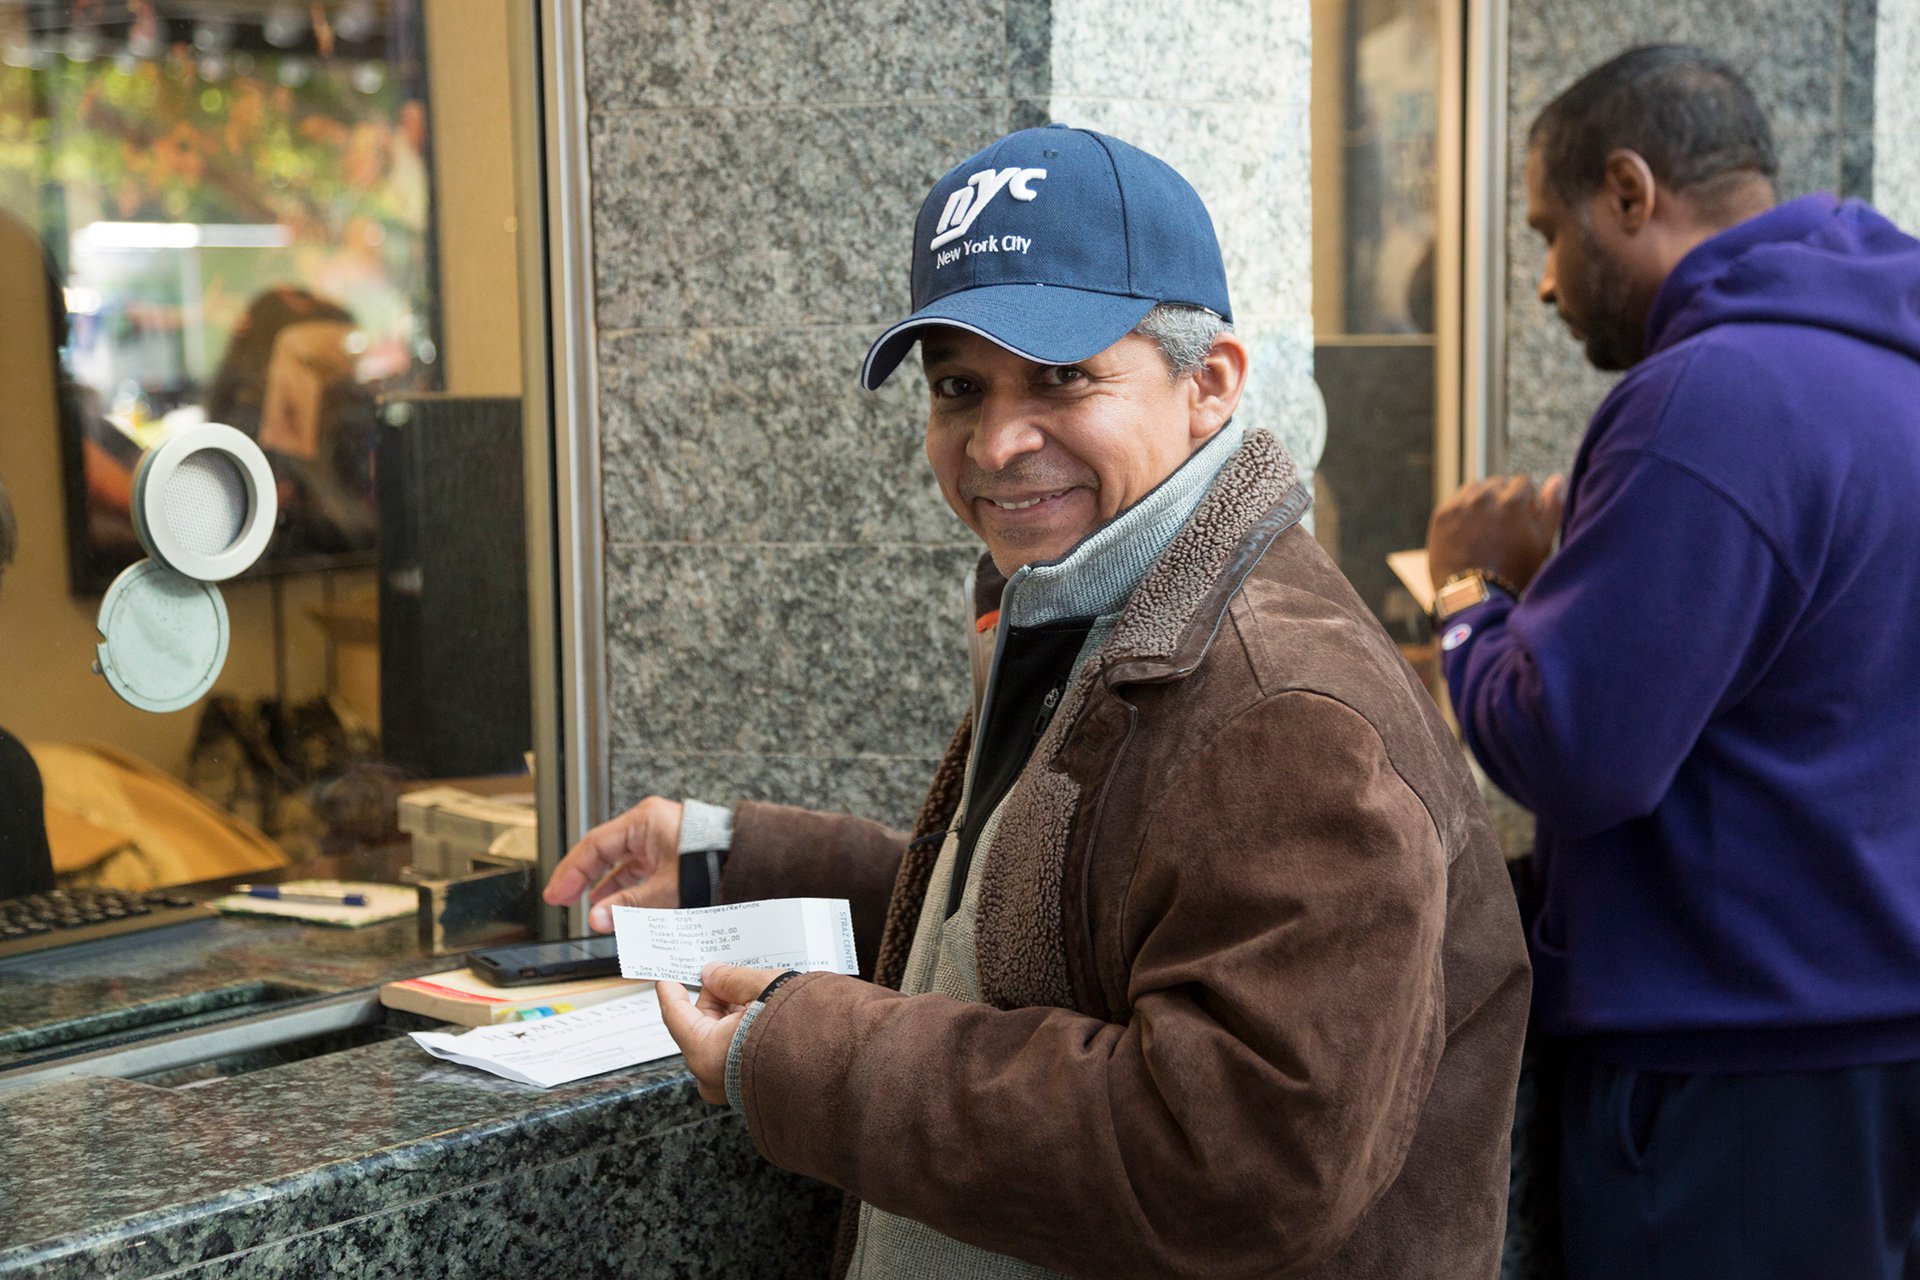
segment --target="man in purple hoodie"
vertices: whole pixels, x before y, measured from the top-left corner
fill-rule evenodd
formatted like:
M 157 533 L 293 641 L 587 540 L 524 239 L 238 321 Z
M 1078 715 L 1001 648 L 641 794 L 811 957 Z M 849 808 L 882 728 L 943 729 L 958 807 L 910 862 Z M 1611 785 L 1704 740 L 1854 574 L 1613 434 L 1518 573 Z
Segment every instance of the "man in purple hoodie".
M 1436 511 L 1428 539 L 1443 660 L 1462 733 L 1491 778 L 1538 817 L 1532 945 L 1536 1027 L 1565 1052 L 1560 1207 L 1570 1277 L 1899 1277 L 1920 1271 L 1920 470 L 1920 244 L 1863 204 L 1818 194 L 1776 205 L 1771 132 L 1749 89 L 1729 67 L 1694 48 L 1634 49 L 1590 73 L 1549 106 L 1532 127 L 1527 172 L 1529 222 L 1549 244 L 1541 288 L 1599 368 L 1627 371 L 1591 421 L 1565 487 L 1506 477 L 1469 486 Z

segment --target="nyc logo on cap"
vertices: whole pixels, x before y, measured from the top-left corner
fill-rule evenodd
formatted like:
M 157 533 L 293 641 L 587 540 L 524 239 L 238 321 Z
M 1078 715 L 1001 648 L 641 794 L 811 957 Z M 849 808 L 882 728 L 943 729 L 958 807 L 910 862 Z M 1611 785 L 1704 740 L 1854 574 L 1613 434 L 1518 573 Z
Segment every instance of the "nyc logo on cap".
M 996 171 L 989 169 L 971 175 L 965 184 L 953 193 L 944 208 L 929 249 L 937 249 L 966 233 L 985 209 L 1002 190 L 1006 190 L 1016 201 L 1031 202 L 1039 195 L 1030 184 L 1047 178 L 1047 169 L 1010 167 Z
M 988 169 L 975 173 L 949 197 L 928 247 L 930 251 L 937 250 L 966 234 L 993 200 L 1004 190 L 1016 201 L 1031 202 L 1039 196 L 1032 184 L 1048 177 L 1045 168 L 1008 167 L 998 170 Z M 953 259 L 943 254 L 940 266 Z

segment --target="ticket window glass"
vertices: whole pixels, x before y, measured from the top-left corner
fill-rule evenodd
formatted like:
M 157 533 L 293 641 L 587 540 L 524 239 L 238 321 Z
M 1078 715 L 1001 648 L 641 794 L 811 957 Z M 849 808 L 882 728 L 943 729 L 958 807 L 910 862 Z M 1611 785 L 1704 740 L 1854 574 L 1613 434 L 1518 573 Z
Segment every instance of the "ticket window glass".
M 1423 612 L 1386 565 L 1389 552 L 1421 546 L 1436 491 L 1450 487 L 1459 419 L 1447 371 L 1459 345 L 1457 217 L 1448 217 L 1460 191 L 1460 67 L 1463 9 L 1458 0 L 1315 0 L 1313 19 L 1313 173 L 1315 370 L 1328 413 L 1328 438 L 1316 477 L 1316 534 L 1389 632 L 1419 664 L 1430 640 Z
M 521 394 L 524 308 L 519 297 L 516 156 L 510 0 L 0 0 L 0 326 L 10 339 L 0 347 L 0 479 L 10 498 L 0 573 L 0 728 L 27 748 L 43 779 L 52 862 L 61 883 L 126 888 L 180 883 L 396 842 L 396 792 L 423 778 L 524 774 L 531 747 Z M 277 505 L 275 535 L 253 569 L 223 584 L 227 655 L 209 691 L 186 708 L 158 715 L 127 704 L 94 670 L 102 592 L 143 553 L 132 516 L 136 469 L 145 452 L 207 421 L 233 425 L 269 459 Z M 188 839 L 213 813 L 230 840 Z

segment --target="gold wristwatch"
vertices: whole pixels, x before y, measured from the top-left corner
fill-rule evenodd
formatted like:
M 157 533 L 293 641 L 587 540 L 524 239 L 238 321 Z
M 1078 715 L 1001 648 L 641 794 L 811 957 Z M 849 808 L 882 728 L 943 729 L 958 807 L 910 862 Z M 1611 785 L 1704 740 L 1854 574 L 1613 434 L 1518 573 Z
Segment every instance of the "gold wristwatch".
M 1488 570 L 1470 569 L 1453 574 L 1437 589 L 1430 614 L 1436 630 L 1461 611 L 1488 600 L 1492 589 L 1498 589 L 1517 599 L 1520 591 L 1504 579 Z

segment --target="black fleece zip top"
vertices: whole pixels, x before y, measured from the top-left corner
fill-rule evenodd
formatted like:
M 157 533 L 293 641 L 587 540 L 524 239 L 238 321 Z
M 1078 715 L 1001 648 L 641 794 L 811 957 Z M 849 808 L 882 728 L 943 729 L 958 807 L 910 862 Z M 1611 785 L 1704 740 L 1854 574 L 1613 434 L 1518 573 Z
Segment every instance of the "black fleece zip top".
M 960 907 L 972 857 L 980 832 L 1018 777 L 1049 722 L 1095 621 L 1093 617 L 1063 619 L 1029 627 L 1009 627 L 1003 640 L 987 707 L 983 708 L 978 759 L 974 762 L 972 787 L 960 829 L 954 874 L 947 898 L 946 916 L 950 918 Z

